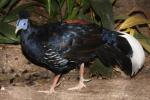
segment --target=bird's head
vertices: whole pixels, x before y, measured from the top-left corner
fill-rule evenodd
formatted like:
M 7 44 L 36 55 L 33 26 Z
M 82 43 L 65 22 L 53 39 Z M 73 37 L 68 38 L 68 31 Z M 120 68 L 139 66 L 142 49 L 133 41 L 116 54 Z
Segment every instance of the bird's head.
M 17 33 L 21 30 L 26 30 L 28 28 L 29 22 L 29 18 L 28 20 L 29 16 L 29 13 L 26 11 L 22 11 L 19 13 L 19 17 L 16 23 L 16 27 L 15 34 L 19 34 Z

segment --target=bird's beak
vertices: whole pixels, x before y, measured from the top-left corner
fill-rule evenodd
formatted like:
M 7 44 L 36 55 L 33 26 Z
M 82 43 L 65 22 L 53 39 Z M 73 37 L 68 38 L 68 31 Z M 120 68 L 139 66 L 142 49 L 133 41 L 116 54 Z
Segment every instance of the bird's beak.
M 15 34 L 17 34 L 20 29 L 16 27 Z
M 19 34 L 18 30 L 19 32 L 20 28 L 17 27 L 16 28 L 15 32 L 16 36 L 17 38 Z

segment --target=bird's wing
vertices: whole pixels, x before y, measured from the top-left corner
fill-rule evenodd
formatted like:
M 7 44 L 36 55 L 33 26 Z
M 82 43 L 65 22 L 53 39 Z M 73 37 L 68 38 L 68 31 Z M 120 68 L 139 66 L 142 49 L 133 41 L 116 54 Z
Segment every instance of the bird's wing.
M 132 71 L 132 64 L 130 58 L 121 52 L 119 48 L 118 50 L 118 48 L 108 44 L 104 44 L 102 45 L 97 49 L 96 53 L 100 60 L 107 66 L 112 66 L 119 65 L 121 68 L 122 69 L 128 74 L 131 75 Z
M 86 56 L 91 53 L 101 44 L 102 44 L 100 33 L 100 29 L 97 25 L 93 24 L 82 25 L 78 24 L 64 24 L 58 29 L 60 30 L 56 32 L 59 34 L 55 35 L 54 36 L 54 37 L 50 39 L 51 43 L 49 44 L 53 44 L 53 47 L 56 48 L 57 51 L 66 56 L 70 58 L 71 57 L 77 57 L 77 56 L 81 57 Z M 55 32 L 54 34 L 56 34 Z

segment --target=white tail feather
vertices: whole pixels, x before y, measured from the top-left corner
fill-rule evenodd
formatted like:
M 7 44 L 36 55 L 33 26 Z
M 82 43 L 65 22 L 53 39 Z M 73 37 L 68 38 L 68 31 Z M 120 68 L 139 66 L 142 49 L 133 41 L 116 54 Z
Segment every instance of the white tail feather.
M 131 46 L 133 53 L 131 58 L 132 66 L 132 72 L 131 76 L 135 75 L 139 70 L 140 69 L 141 69 L 144 63 L 145 59 L 145 54 L 143 49 L 141 45 L 138 41 L 137 39 L 136 39 L 132 36 L 124 32 L 119 32 L 125 35 L 119 35 L 122 37 L 126 38 L 129 43 Z

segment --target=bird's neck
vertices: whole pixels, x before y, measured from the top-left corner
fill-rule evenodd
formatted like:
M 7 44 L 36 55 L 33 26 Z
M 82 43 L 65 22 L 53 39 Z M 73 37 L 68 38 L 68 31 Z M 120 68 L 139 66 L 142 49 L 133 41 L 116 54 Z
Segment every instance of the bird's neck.
M 33 33 L 33 27 L 29 24 L 26 30 L 22 30 L 21 35 L 21 40 L 24 41 L 28 40 L 29 36 Z

